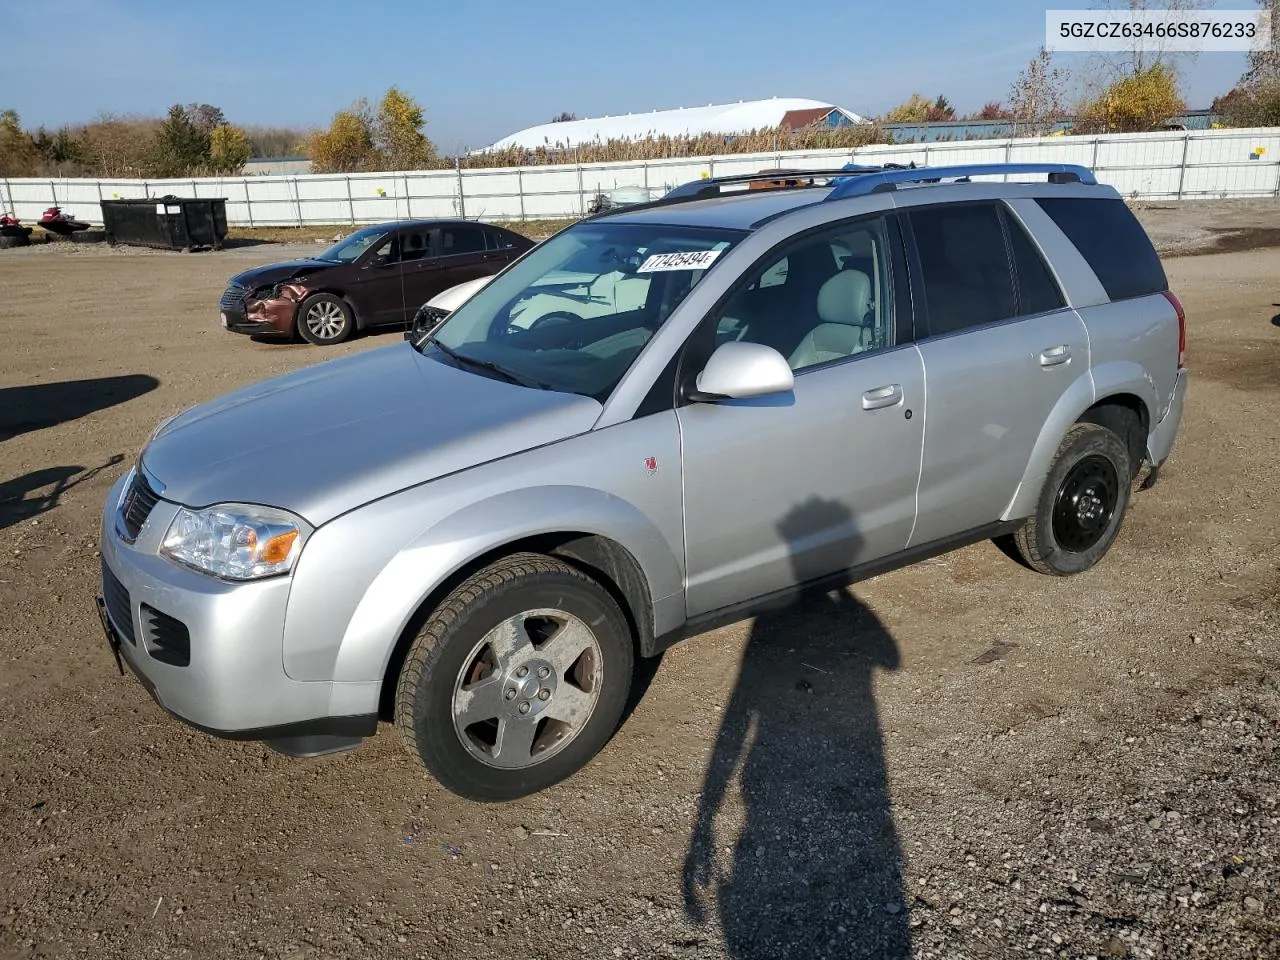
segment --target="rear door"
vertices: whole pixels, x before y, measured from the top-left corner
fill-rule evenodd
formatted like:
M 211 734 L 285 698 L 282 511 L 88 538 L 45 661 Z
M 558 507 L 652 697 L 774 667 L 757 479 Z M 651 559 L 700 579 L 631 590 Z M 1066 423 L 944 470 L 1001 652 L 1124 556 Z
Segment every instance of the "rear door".
M 419 267 L 422 277 L 420 288 L 425 295 L 423 301 L 455 285 L 497 272 L 497 267 L 487 259 L 489 253 L 484 228 L 478 224 L 452 224 L 432 229 L 432 256 Z
M 1035 243 L 1010 210 L 998 200 L 909 207 L 902 213 L 914 275 L 918 344 L 924 363 L 927 394 L 924 444 L 916 526 L 910 541 L 913 547 L 997 521 L 1008 507 L 1025 471 L 1035 443 L 1053 407 L 1076 379 L 1089 373 L 1089 347 L 1085 325 L 1066 301 Z

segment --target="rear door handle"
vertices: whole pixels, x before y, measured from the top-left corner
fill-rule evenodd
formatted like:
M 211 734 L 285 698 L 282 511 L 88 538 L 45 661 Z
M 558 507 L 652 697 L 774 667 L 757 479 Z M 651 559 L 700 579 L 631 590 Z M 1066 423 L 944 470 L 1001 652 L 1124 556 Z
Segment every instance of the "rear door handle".
M 865 391 L 862 395 L 862 409 L 867 410 L 873 410 L 893 406 L 899 403 L 903 397 L 903 391 L 900 384 L 891 384 Z
M 1039 362 L 1042 367 L 1048 367 L 1068 362 L 1071 357 L 1071 351 L 1069 346 L 1064 344 L 1048 348 L 1042 351 L 1039 355 Z

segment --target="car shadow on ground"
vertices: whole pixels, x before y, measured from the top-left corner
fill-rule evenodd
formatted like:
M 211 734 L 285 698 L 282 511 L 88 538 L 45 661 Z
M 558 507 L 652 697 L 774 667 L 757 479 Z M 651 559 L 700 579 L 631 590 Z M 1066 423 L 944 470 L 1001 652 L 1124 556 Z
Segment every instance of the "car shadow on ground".
M 756 618 L 709 762 L 682 880 L 686 913 L 698 923 L 717 911 L 730 958 L 762 958 L 836 956 L 904 960 L 911 954 L 908 906 L 902 880 L 902 859 L 892 815 L 874 687 L 875 671 L 896 669 L 900 660 L 895 642 L 878 618 L 846 589 L 803 596 L 788 607 Z M 794 549 L 820 531 L 852 523 L 852 515 L 841 504 L 814 499 L 792 510 L 778 527 L 791 550 L 796 583 L 811 579 Z M 735 771 L 744 820 L 736 836 L 717 827 L 717 815 L 731 795 Z M 856 541 L 849 541 L 850 567 Z
M 88 470 L 81 466 L 65 466 L 46 468 L 31 472 L 15 479 L 0 483 L 0 530 L 23 523 L 55 508 L 66 491 L 91 479 L 103 470 L 121 463 L 124 459 L 123 455 L 118 454 L 111 457 L 106 463 Z
M 0 388 L 0 443 L 21 434 L 50 427 L 79 418 L 99 410 L 130 401 L 155 389 L 160 381 L 150 375 L 133 374 L 101 378 L 37 384 Z

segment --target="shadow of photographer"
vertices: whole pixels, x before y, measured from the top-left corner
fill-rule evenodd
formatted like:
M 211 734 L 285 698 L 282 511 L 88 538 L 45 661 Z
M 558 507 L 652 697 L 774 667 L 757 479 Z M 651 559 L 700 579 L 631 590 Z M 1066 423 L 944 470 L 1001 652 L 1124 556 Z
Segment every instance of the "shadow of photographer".
M 910 931 L 874 688 L 875 672 L 899 667 L 898 646 L 878 618 L 845 589 L 804 595 L 788 607 L 759 616 L 753 624 L 736 685 L 726 709 L 707 770 L 683 878 L 684 903 L 691 919 L 705 920 L 713 893 L 729 956 L 736 958 L 869 957 L 887 960 L 910 957 Z M 795 581 L 803 584 L 822 571 L 805 570 L 806 547 L 821 531 L 852 530 L 845 566 L 851 566 L 858 547 L 852 513 L 840 503 L 814 498 L 792 509 L 778 527 L 790 550 Z M 737 835 L 716 825 L 737 813 L 729 800 L 735 772 L 743 819 Z

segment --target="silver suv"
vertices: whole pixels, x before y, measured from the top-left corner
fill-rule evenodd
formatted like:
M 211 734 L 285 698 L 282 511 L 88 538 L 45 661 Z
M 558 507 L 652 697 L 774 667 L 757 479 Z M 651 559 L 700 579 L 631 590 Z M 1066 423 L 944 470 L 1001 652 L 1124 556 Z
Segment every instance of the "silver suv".
M 1186 390 L 1184 317 L 1150 241 L 1119 195 L 1079 166 L 1027 165 L 817 172 L 794 188 L 748 189 L 764 175 L 695 182 L 661 200 L 581 221 L 527 252 L 437 326 L 400 342 L 256 384 L 185 412 L 161 425 L 108 497 L 101 532 L 103 625 L 113 648 L 166 710 L 211 734 L 264 741 L 287 755 L 314 755 L 353 747 L 390 719 L 431 774 L 453 792 L 482 801 L 514 798 L 552 785 L 585 765 L 611 737 L 625 711 L 636 659 L 812 587 L 829 589 L 986 538 L 1003 538 L 1035 571 L 1064 576 L 1092 568 L 1115 542 L 1133 488 L 1150 485 L 1174 444 Z

